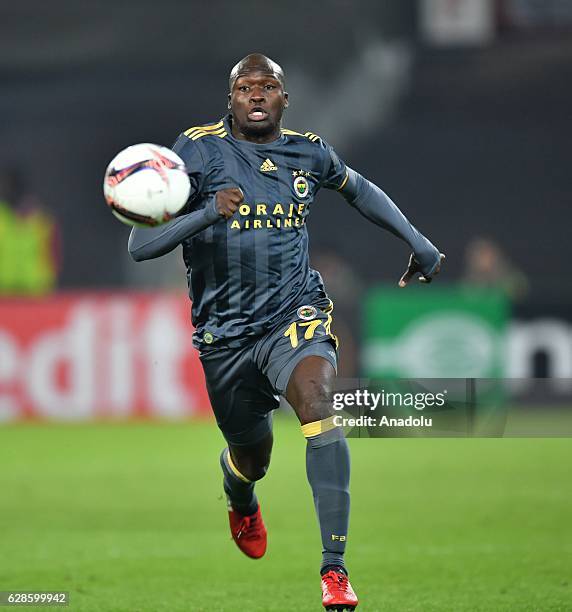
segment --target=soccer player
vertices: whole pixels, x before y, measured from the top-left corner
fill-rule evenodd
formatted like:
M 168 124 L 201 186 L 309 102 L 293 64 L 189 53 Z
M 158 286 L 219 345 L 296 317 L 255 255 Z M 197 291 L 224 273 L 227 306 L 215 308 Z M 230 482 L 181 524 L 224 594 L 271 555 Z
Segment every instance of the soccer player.
M 199 352 L 214 415 L 227 443 L 220 457 L 232 536 L 241 551 L 253 558 L 261 558 L 266 550 L 267 536 L 254 484 L 266 475 L 273 443 L 271 412 L 279 406 L 279 396 L 284 396 L 293 407 L 307 441 L 306 456 L 307 476 L 312 489 L 323 545 L 321 569 L 323 604 L 327 609 L 354 609 L 358 601 L 350 584 L 343 556 L 348 535 L 350 464 L 348 446 L 340 428 L 334 426 L 329 398 L 337 366 L 337 340 L 331 331 L 332 307 L 318 272 L 309 267 L 306 220 L 318 191 L 323 187 L 338 191 L 352 207 L 376 224 L 406 241 L 412 250 L 407 270 L 398 283 L 404 287 L 413 276 L 426 283 L 438 272 L 443 258 L 433 244 L 415 229 L 383 191 L 346 165 L 328 144 L 312 132 L 300 133 L 281 127 L 282 115 L 289 102 L 282 68 L 264 55 L 250 54 L 235 65 L 229 76 L 228 115 L 216 122 L 191 128 L 180 135 L 173 148 L 185 161 L 193 190 L 185 214 L 158 228 L 133 228 L 129 241 L 129 251 L 136 262 L 160 256 L 182 244 L 192 302 L 193 342 Z

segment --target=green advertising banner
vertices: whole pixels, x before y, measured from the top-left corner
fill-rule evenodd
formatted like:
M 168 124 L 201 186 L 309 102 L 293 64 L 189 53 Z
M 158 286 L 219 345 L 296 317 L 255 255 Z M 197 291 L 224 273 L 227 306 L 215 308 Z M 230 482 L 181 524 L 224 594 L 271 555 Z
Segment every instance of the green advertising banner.
M 439 287 L 432 285 L 427 287 L 381 288 L 371 291 L 366 297 L 364 311 L 364 336 L 363 369 L 365 376 L 376 378 L 500 378 L 504 375 L 503 365 L 504 338 L 509 312 L 508 303 L 503 293 L 490 290 Z

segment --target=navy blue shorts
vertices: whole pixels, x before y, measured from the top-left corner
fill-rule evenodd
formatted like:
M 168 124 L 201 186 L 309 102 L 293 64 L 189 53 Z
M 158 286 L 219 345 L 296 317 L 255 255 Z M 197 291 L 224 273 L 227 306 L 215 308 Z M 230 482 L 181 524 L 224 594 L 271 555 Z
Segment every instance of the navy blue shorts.
M 329 361 L 337 372 L 337 341 L 330 331 L 332 307 L 322 310 L 314 306 L 301 306 L 267 334 L 237 348 L 221 346 L 206 347 L 200 351 L 200 358 L 205 374 L 208 393 L 218 425 L 227 441 L 235 445 L 246 445 L 256 443 L 272 430 L 271 412 L 279 407 L 279 396 L 284 395 L 291 374 L 297 364 L 306 356 L 320 356 Z

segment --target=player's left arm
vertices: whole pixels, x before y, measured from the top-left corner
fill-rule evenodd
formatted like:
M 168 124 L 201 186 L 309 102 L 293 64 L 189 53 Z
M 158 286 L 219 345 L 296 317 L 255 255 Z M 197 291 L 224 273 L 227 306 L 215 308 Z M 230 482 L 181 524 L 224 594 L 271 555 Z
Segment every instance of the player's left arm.
M 367 219 L 390 232 L 407 243 L 412 251 L 407 269 L 399 282 L 399 287 L 404 287 L 414 275 L 420 274 L 419 281 L 427 283 L 438 273 L 445 257 L 424 235 L 415 228 L 387 194 L 376 185 L 349 167 L 346 167 L 346 180 L 340 192 L 349 204 L 357 210 Z
M 345 165 L 330 146 L 322 140 L 321 143 L 325 156 L 323 186 L 339 191 L 349 204 L 370 221 L 390 232 L 407 243 L 412 251 L 407 269 L 399 281 L 399 286 L 404 287 L 414 275 L 420 274 L 419 281 L 428 283 L 440 270 L 441 265 L 445 257 L 423 234 L 416 229 L 384 191 L 357 172 Z

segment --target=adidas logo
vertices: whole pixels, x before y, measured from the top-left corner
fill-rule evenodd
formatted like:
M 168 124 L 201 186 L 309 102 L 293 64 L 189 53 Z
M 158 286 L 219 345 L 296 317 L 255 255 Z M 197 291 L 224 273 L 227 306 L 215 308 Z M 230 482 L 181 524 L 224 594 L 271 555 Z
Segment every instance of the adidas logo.
M 276 165 L 268 158 L 267 157 L 260 167 L 260 170 L 263 172 L 276 171 L 277 169 Z

